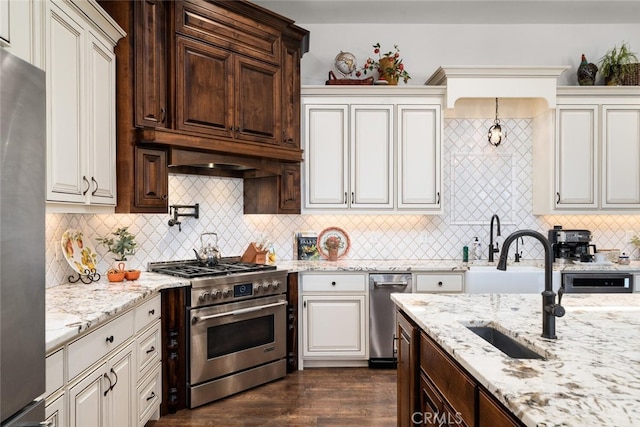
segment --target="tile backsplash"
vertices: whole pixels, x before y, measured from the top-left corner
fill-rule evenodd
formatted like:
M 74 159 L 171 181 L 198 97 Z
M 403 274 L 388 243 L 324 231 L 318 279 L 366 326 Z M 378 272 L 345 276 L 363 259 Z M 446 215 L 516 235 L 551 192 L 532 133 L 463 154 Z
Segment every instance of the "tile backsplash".
M 508 137 L 499 147 L 490 146 L 485 139 L 489 121 L 474 119 L 446 119 L 444 124 L 442 158 L 442 190 L 444 213 L 439 216 L 413 215 L 243 215 L 243 182 L 239 179 L 178 175 L 169 175 L 170 204 L 200 204 L 200 219 L 182 217 L 182 231 L 168 225 L 169 215 L 112 214 L 108 215 L 66 214 L 47 214 L 46 227 L 47 287 L 67 282 L 73 271 L 62 255 L 60 240 L 64 230 L 71 228 L 81 229 L 98 253 L 98 271 L 103 274 L 113 261 L 103 247 L 98 246 L 95 238 L 106 235 L 118 227 L 127 226 L 136 237 L 139 247 L 128 263 L 131 268 L 145 269 L 148 262 L 194 258 L 193 248 L 200 248 L 200 233 L 213 231 L 218 233 L 220 250 L 223 256 L 241 255 L 251 241 L 266 237 L 273 242 L 278 259 L 293 259 L 293 235 L 295 231 L 319 231 L 330 226 L 341 227 L 350 235 L 351 247 L 347 257 L 355 259 L 461 259 L 462 248 L 477 236 L 486 249 L 489 238 L 489 221 L 494 212 L 500 216 L 502 228 L 501 243 L 506 235 L 518 229 L 527 228 L 538 230 L 544 234 L 557 223 L 567 228 L 590 229 L 593 234 L 593 243 L 599 247 L 614 248 L 632 252 L 628 232 L 640 232 L 640 215 L 589 215 L 533 216 L 532 211 L 532 188 L 536 175 L 532 168 L 532 125 L 530 119 L 502 119 L 509 132 Z M 543 248 L 531 239 L 522 246 L 524 259 L 543 259 Z

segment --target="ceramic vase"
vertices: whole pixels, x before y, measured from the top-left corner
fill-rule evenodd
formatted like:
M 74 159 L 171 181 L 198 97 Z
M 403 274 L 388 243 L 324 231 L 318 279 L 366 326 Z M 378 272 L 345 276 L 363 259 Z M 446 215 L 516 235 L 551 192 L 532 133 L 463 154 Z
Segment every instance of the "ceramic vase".
M 386 80 L 390 85 L 398 85 L 398 77 L 387 73 L 385 70 L 389 69 L 394 67 L 395 58 L 384 58 L 380 58 L 378 62 L 380 66 L 379 75 L 380 73 L 380 79 Z

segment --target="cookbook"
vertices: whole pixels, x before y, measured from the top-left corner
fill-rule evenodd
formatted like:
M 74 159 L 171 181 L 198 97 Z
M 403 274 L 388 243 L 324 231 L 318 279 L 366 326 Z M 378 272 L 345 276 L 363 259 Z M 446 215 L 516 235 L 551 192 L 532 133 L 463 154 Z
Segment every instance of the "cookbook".
M 317 247 L 317 241 L 318 237 L 317 233 L 308 231 L 299 231 L 294 234 L 294 255 L 297 260 L 319 260 L 320 256 Z

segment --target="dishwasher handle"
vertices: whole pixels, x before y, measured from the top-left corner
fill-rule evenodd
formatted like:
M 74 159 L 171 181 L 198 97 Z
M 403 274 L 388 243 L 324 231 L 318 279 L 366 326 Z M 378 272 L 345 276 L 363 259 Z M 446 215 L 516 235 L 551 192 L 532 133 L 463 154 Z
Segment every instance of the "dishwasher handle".
M 373 285 L 374 283 L 374 287 L 378 288 L 381 287 L 404 287 L 408 286 L 408 281 L 375 281 L 374 279 Z

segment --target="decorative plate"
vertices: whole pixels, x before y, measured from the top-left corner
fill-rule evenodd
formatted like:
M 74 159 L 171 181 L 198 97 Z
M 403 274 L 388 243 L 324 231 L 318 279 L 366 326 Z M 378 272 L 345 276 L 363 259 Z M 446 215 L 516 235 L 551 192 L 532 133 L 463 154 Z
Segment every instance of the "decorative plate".
M 92 246 L 83 237 L 83 233 L 76 229 L 68 229 L 62 234 L 61 244 L 63 255 L 71 267 L 78 273 L 82 275 L 86 275 L 96 270 L 97 258 L 97 254 Z
M 344 257 L 348 252 L 350 248 L 350 239 L 348 235 L 345 231 L 340 228 L 336 227 L 328 227 L 320 232 L 318 236 L 317 245 L 318 252 L 325 258 L 329 259 L 328 251 L 325 247 L 326 240 L 332 237 L 339 239 L 340 243 L 340 247 L 338 249 L 338 259 Z

